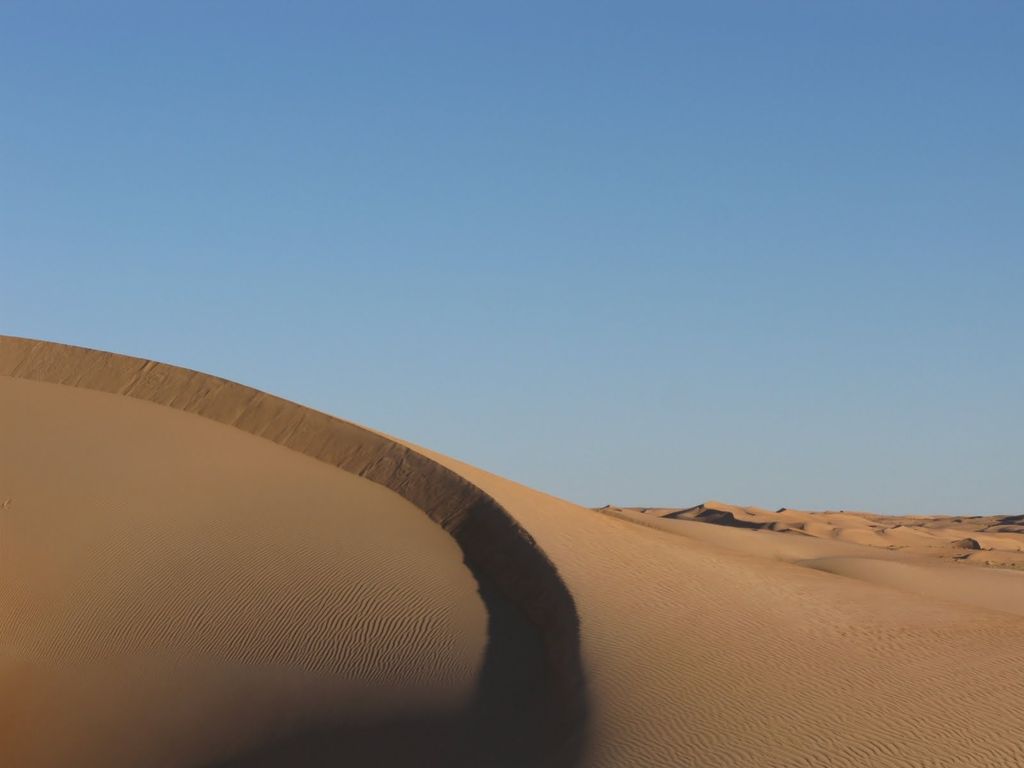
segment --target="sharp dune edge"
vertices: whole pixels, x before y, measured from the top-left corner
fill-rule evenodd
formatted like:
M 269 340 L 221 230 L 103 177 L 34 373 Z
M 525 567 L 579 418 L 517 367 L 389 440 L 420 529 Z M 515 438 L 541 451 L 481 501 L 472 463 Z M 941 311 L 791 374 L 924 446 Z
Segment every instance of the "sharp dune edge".
M 499 743 L 488 759 L 503 760 L 502 753 L 525 751 L 532 760 L 568 761 L 579 735 L 583 704 L 576 614 L 571 597 L 554 568 L 525 531 L 489 496 L 464 478 L 414 450 L 380 434 L 229 381 L 172 366 L 94 350 L 11 337 L 0 337 L 0 375 L 85 389 L 146 401 L 210 419 L 268 440 L 388 488 L 426 513 L 455 539 L 473 571 L 527 617 L 540 634 L 547 661 L 538 690 L 527 700 L 513 703 L 538 708 L 535 733 L 515 734 L 512 743 Z M 305 757 L 282 750 L 282 766 Z M 483 758 L 475 752 L 463 758 L 470 765 Z M 460 757 L 446 752 L 440 765 Z M 522 746 L 522 740 L 541 739 L 539 744 Z M 17 620 L 5 615 L 5 625 Z
M 44 342 L 0 336 L 0 764 L 21 766 L 316 766 L 339 765 L 766 766 L 1024 766 L 1024 743 L 1018 727 L 1024 708 L 1024 573 L 983 564 L 1014 565 L 1017 532 L 1009 522 L 890 524 L 851 514 L 828 516 L 711 504 L 689 510 L 584 509 L 435 453 L 221 379 L 149 361 Z

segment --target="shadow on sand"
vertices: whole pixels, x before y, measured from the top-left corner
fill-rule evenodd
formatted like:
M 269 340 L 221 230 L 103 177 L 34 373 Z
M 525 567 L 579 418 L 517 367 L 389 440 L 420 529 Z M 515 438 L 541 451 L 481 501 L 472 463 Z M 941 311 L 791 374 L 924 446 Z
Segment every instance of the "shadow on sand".
M 584 733 L 586 701 L 579 665 L 579 647 L 577 630 L 575 658 L 564 660 L 578 668 L 556 669 L 546 655 L 541 633 L 515 605 L 471 568 L 479 583 L 479 593 L 488 612 L 488 641 L 474 699 L 464 710 L 446 717 L 421 717 L 379 721 L 338 723 L 326 728 L 306 731 L 254 747 L 245 753 L 204 768 L 323 768 L 342 766 L 393 768 L 445 767 L 458 768 L 571 768 L 579 764 Z

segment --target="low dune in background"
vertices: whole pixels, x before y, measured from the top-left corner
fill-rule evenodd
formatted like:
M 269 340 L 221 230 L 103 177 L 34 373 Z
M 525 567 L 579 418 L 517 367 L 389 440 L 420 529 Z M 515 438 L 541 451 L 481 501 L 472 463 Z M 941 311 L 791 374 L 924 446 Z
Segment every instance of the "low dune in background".
M 887 518 L 859 513 L 778 512 L 714 503 L 688 509 L 582 508 L 424 449 L 221 379 L 147 361 L 49 343 L 0 337 L 0 764 L 16 766 L 180 766 L 184 768 L 284 766 L 1024 766 L 1024 744 L 1017 725 L 1024 714 L 1024 526 L 1014 517 Z
M 773 511 L 755 507 L 745 507 L 710 501 L 697 506 L 683 509 L 603 507 L 601 511 L 626 517 L 637 514 L 667 520 L 707 522 L 733 528 L 770 531 L 882 549 L 899 551 L 905 556 L 925 557 L 1005 568 L 1024 570 L 1024 515 L 914 516 L 890 516 L 844 511 L 813 512 L 784 508 Z

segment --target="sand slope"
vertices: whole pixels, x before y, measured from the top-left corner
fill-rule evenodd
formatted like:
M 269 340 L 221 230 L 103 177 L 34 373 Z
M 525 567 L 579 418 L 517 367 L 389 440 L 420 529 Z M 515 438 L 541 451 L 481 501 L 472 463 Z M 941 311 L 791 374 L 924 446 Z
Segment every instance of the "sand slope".
M 670 537 L 655 528 L 583 509 L 473 468 L 448 460 L 515 514 L 555 562 L 575 598 L 580 617 L 584 668 L 590 694 L 590 734 L 583 765 L 968 766 L 1024 764 L 1024 741 L 1008 723 L 1024 712 L 1024 621 L 1021 616 L 839 577 L 779 559 L 773 550 L 778 540 L 797 542 L 798 538 L 768 532 L 769 541 L 751 542 L 760 532 L 681 522 L 688 532 Z M 1007 579 L 1005 598 L 1019 606 L 1024 587 L 1023 573 L 990 573 Z M 696 532 L 739 534 L 748 540 L 736 548 L 728 540 L 706 541 Z
M 1022 574 L 966 565 L 915 551 L 869 545 L 805 519 L 801 532 L 728 525 L 729 517 L 757 523 L 768 511 L 725 507 L 704 516 L 581 508 L 456 461 L 222 380 L 144 361 L 58 345 L 4 338 L 0 342 L 3 471 L 0 481 L 0 699 L 0 756 L 5 764 L 112 765 L 146 765 L 365 765 L 806 766 L 1012 766 L 1024 764 L 1024 745 L 1014 725 L 1024 712 Z M 875 536 L 871 526 L 843 518 L 825 525 Z M 986 527 L 977 536 L 1015 534 Z
M 486 611 L 454 541 L 410 503 L 379 485 L 208 420 L 107 394 L 6 378 L 0 379 L 4 439 L 0 446 L 0 487 L 5 498 L 0 545 L 0 645 L 33 676 L 28 698 L 4 690 L 1 732 L 20 765 L 71 765 L 83 753 L 96 765 L 196 764 L 196 760 L 227 756 L 228 739 L 242 742 L 279 724 L 281 702 L 294 727 L 337 716 L 359 701 L 359 715 L 445 712 L 464 706 L 471 697 L 486 641 Z M 218 734 L 203 734 L 210 719 L 218 721 Z M 232 711 L 238 700 L 246 701 L 240 718 Z M 16 731 L 3 733 L 13 720 L 24 721 Z
M 207 765 L 218 761 L 278 765 L 335 764 L 340 757 L 391 764 L 474 765 L 560 759 L 577 740 L 581 692 L 574 607 L 555 570 L 525 532 L 492 499 L 454 473 L 376 433 L 230 382 L 168 366 L 83 349 L 0 337 L 0 423 L 4 424 L 0 475 L 0 757 L 22 765 Z

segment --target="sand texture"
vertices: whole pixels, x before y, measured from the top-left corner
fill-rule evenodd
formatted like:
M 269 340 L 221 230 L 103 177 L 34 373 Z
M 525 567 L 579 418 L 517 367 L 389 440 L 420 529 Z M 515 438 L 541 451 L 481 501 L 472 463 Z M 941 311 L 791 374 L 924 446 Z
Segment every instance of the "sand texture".
M 179 766 L 183 768 L 319 766 L 1022 766 L 1024 751 L 1018 725 L 1024 715 L 1024 523 L 1012 515 L 953 518 L 888 518 L 863 513 L 775 511 L 710 502 L 689 509 L 583 508 L 436 453 L 222 379 L 162 364 L 51 343 L 0 336 L 0 766 Z

